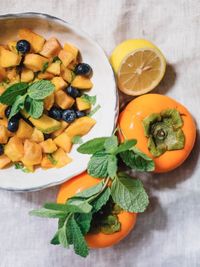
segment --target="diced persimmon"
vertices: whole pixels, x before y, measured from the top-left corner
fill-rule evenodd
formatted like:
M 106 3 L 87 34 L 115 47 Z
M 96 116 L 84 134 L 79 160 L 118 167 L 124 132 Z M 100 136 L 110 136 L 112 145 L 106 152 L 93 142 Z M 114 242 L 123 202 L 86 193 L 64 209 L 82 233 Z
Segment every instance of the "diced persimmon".
M 56 151 L 57 149 L 56 143 L 50 138 L 40 143 L 40 145 L 42 149 L 43 153 L 52 153 Z
M 56 168 L 60 168 L 70 163 L 72 160 L 64 151 L 63 149 L 59 148 L 57 151 L 52 154 L 53 157 L 56 161 L 57 162 L 55 166 Z
M 75 101 L 75 100 L 64 92 L 65 91 L 60 90 L 58 91 L 56 91 L 55 94 L 55 103 L 60 107 L 63 109 L 67 109 L 73 106 L 73 105 Z
M 27 68 L 33 71 L 41 71 L 45 63 L 48 62 L 48 58 L 47 60 L 46 58 L 36 54 L 31 53 L 33 54 L 28 54 L 26 55 L 24 60 L 24 64 L 26 67 Z
M 34 128 L 32 135 L 30 139 L 30 140 L 35 142 L 38 143 L 45 141 L 44 140 L 44 135 L 41 131 L 36 128 Z
M 51 81 L 55 86 L 55 90 L 58 91 L 58 90 L 62 90 L 67 87 L 68 84 L 64 81 L 62 77 L 54 77 Z
M 18 52 L 16 46 L 17 42 L 15 41 L 9 41 L 11 42 L 7 42 L 9 43 L 7 44 L 10 51 L 14 52 L 14 53 L 18 54 Z
M 11 161 L 6 155 L 1 155 L 0 158 L 0 169 L 2 169 L 8 165 Z
M 64 80 L 69 83 L 71 83 L 73 79 L 73 76 L 72 71 L 67 68 L 65 68 L 65 69 L 61 71 L 61 75 Z
M 70 124 L 64 121 L 61 121 L 61 128 L 58 130 L 53 132 L 52 135 L 54 137 L 56 137 L 59 136 L 68 126 Z
M 62 62 L 65 67 L 67 67 L 74 59 L 74 55 L 72 53 L 66 52 L 66 51 L 62 49 L 59 53 L 58 56 Z
M 96 121 L 92 118 L 85 116 L 84 117 L 77 119 L 69 125 L 69 126 L 65 131 L 70 138 L 73 138 L 75 136 L 83 136 L 88 133 L 91 129 L 96 123 Z
M 6 127 L 2 125 L 0 125 L 0 144 L 6 144 L 8 140 L 9 136 L 9 135 L 8 131 Z
M 72 142 L 70 137 L 64 132 L 65 133 L 63 133 L 55 138 L 54 141 L 57 146 L 61 148 L 66 152 L 69 153 L 71 150 L 72 146 Z
M 5 146 L 4 151 L 5 155 L 12 161 L 20 161 L 24 155 L 24 148 L 23 144 L 22 139 L 21 139 L 16 136 L 14 136 L 10 138 L 8 142 Z
M 73 45 L 69 43 L 65 43 L 63 49 L 67 52 L 71 53 L 74 57 L 74 59 L 76 59 L 78 55 L 79 50 L 78 49 L 78 48 Z
M 87 110 L 91 108 L 91 104 L 83 99 L 84 98 L 78 97 L 76 99 L 76 105 L 79 111 Z
M 27 82 L 27 83 L 32 81 L 34 78 L 34 72 L 32 70 L 28 69 L 23 69 L 21 73 L 21 82 Z
M 20 119 L 19 124 L 18 131 L 17 129 L 16 136 L 17 136 L 22 139 L 27 139 L 31 138 L 31 137 L 33 133 L 33 127 L 32 127 L 26 122 L 22 119 Z
M 0 86 L 0 95 L 4 93 L 3 92 L 7 89 L 3 86 Z
M 4 68 L 13 67 L 19 65 L 21 60 L 21 55 L 19 55 L 13 52 L 6 49 L 2 49 L 1 52 L 0 62 L 0 66 Z
M 40 54 L 43 56 L 48 58 L 58 55 L 59 52 L 62 48 L 60 44 L 56 38 L 53 37 L 51 38 L 45 42 L 44 46 L 43 47 L 42 51 L 40 51 Z
M 40 145 L 27 139 L 26 139 L 24 143 L 24 156 L 21 160 L 24 164 L 25 165 L 36 165 L 41 163 L 42 159 L 42 150 Z
M 39 78 L 37 79 L 43 79 L 50 80 L 55 76 L 51 73 L 47 72 L 42 73 L 44 72 L 40 72 L 37 77 Z
M 54 103 L 54 93 L 50 94 L 52 95 L 47 96 L 44 100 L 44 107 L 46 110 L 50 110 Z
M 29 29 L 25 28 L 24 29 L 20 29 L 18 35 L 19 35 L 19 39 L 23 39 L 28 41 L 31 45 L 31 47 L 33 50 L 33 51 L 37 53 L 41 51 L 43 48 L 45 41 L 45 39 L 41 36 L 40 35 L 33 32 Z
M 0 103 L 0 118 L 5 118 L 5 111 L 7 107 L 7 105 Z
M 7 74 L 6 75 L 6 70 L 4 68 L 0 67 L 0 82 L 1 82 L 5 79 Z
M 0 119 L 0 125 L 5 126 L 7 129 L 8 123 L 8 122 L 7 118 L 2 118 L 4 119 Z
M 8 69 L 7 72 L 7 78 L 8 78 L 10 82 L 19 82 L 20 81 L 20 77 L 15 67 L 14 68 Z
M 89 78 L 81 76 L 82 75 L 77 75 L 72 82 L 71 85 L 72 86 L 79 89 L 88 89 L 88 90 L 92 88 L 93 86 L 93 84 Z
M 51 73 L 55 75 L 60 75 L 60 63 L 61 62 L 57 61 L 51 64 L 50 65 L 47 69 L 47 72 Z
M 50 160 L 47 155 L 44 155 L 41 162 L 41 166 L 43 169 L 47 169 L 55 167 L 55 166 Z

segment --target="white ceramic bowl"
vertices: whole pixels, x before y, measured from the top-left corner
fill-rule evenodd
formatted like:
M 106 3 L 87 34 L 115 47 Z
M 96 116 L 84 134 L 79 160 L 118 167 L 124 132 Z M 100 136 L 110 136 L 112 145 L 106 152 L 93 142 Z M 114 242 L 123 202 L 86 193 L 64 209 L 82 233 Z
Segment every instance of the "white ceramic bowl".
M 94 86 L 89 94 L 97 96 L 97 103 L 100 104 L 101 108 L 94 116 L 97 122 L 97 123 L 89 133 L 82 139 L 85 141 L 95 137 L 106 136 L 110 135 L 114 128 L 118 113 L 118 99 L 113 71 L 105 54 L 101 47 L 86 34 L 77 28 L 58 18 L 43 14 L 33 13 L 23 13 L 19 14 L 10 14 L 0 16 L 0 44 L 6 43 L 10 40 L 16 40 L 18 29 L 25 27 L 29 28 L 47 38 L 54 36 L 63 44 L 68 41 L 72 43 L 79 48 L 84 62 L 89 63 L 93 69 L 93 75 L 92 79 Z M 12 167 L 0 171 L 0 188 L 15 191 L 30 191 L 42 189 L 59 184 L 86 170 L 89 157 L 85 155 L 79 154 L 76 150 L 78 145 L 74 146 L 70 155 L 73 159 L 73 162 L 63 168 L 46 170 L 38 169 L 33 173 L 25 173 Z

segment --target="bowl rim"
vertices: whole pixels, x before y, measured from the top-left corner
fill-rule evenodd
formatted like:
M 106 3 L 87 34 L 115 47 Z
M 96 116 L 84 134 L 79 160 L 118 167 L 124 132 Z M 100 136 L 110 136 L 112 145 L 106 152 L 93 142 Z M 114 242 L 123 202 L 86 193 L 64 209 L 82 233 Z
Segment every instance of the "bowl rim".
M 115 102 L 115 108 L 114 115 L 113 128 L 112 133 L 117 125 L 117 121 L 119 113 L 119 96 L 117 88 L 115 76 L 106 53 L 99 43 L 91 37 L 88 33 L 81 29 L 79 29 L 71 23 L 68 22 L 63 19 L 57 17 L 49 14 L 37 12 L 17 12 L 15 13 L 9 13 L 0 15 L 0 21 L 3 20 L 8 19 L 29 18 L 31 17 L 35 18 L 39 18 L 57 21 L 57 22 L 69 27 L 75 31 L 76 32 L 80 32 L 95 46 L 104 54 L 107 59 L 108 63 L 113 75 L 112 78 L 115 85 L 115 91 L 116 95 Z M 1 187 L 0 185 L 0 190 L 15 192 L 19 193 L 28 192 L 32 192 L 42 190 L 61 184 L 79 174 L 85 171 L 85 169 L 83 169 L 70 178 L 65 178 L 61 181 L 55 182 L 51 182 L 45 185 L 41 186 L 37 186 L 30 188 L 26 188 L 20 189 L 13 187 Z

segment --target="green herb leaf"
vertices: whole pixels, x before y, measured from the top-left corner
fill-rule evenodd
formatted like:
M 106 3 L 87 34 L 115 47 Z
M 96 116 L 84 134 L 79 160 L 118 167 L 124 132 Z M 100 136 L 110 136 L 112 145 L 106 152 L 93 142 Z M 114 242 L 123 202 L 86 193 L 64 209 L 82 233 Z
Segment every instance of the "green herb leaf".
M 42 100 L 37 100 L 33 99 L 28 96 L 25 103 L 25 109 L 29 115 L 35 119 L 37 119 L 41 117 L 43 113 L 44 108 L 44 104 Z
M 44 73 L 47 69 L 49 65 L 49 63 L 47 62 L 45 62 L 42 67 L 42 68 L 41 72 Z
M 66 204 L 54 203 L 45 203 L 43 207 L 46 209 L 55 210 L 57 210 L 62 211 L 67 213 L 68 212 L 66 206 Z
M 117 157 L 114 155 L 109 155 L 108 160 L 108 164 L 107 169 L 108 175 L 110 178 L 114 178 L 116 176 L 118 164 L 117 166 Z
M 53 156 L 51 155 L 53 154 L 48 154 L 47 157 L 52 164 L 55 165 L 57 164 L 57 160 L 55 160 Z
M 83 142 L 82 137 L 80 136 L 74 136 L 72 139 L 72 143 L 75 144 L 82 144 Z
M 101 137 L 99 138 L 95 138 L 91 140 L 86 142 L 80 146 L 79 147 L 77 150 L 79 153 L 86 154 L 93 154 L 100 151 L 104 150 L 104 145 L 105 141 L 109 138 L 107 137 Z
M 85 257 L 87 256 L 89 251 L 88 248 L 87 244 L 84 237 L 78 224 L 74 218 L 73 216 L 69 219 L 68 226 L 69 224 L 68 232 L 69 230 L 72 236 L 73 242 L 75 253 L 83 257 Z
M 110 155 L 104 152 L 96 152 L 91 158 L 88 164 L 87 170 L 88 172 L 91 176 L 101 178 L 108 177 L 108 167 L 109 157 Z
M 145 210 L 149 203 L 148 196 L 144 189 L 141 181 L 137 179 L 135 179 L 129 176 L 124 173 L 119 173 L 118 175 L 113 182 L 111 188 L 111 194 L 113 201 L 126 211 L 140 213 L 138 212 L 142 212 Z
M 79 226 L 83 235 L 85 235 L 89 231 L 92 219 L 92 213 L 86 213 L 88 214 L 81 213 L 83 214 L 75 214 L 75 219 Z
M 92 206 L 86 201 L 82 199 L 78 198 L 72 198 L 68 200 L 66 206 L 67 211 L 71 212 L 72 213 L 88 213 L 92 210 Z
M 65 223 L 63 226 L 63 227 L 58 230 L 58 239 L 60 244 L 65 248 L 69 246 L 67 238 L 67 231 L 66 227 L 67 227 Z
M 112 136 L 106 139 L 104 143 L 104 147 L 106 151 L 106 152 L 111 153 L 115 153 L 116 150 L 118 146 L 118 140 L 116 136 L 114 135 L 112 135 Z
M 28 94 L 32 99 L 37 100 L 42 100 L 48 96 L 53 93 L 55 87 L 50 81 L 46 80 L 41 80 L 31 84 L 28 89 Z
M 15 169 L 19 169 L 23 171 L 25 173 L 30 173 L 30 170 L 27 168 L 21 163 L 14 163 Z
M 2 103 L 8 105 L 13 105 L 17 97 L 17 96 L 21 96 L 25 94 L 27 90 L 28 86 L 28 84 L 26 83 L 17 83 L 13 85 L 12 85 L 6 89 L 6 90 L 0 97 L 0 103 Z
M 61 62 L 60 58 L 58 56 L 54 56 L 56 57 L 53 57 L 53 61 L 51 62 L 55 63 L 57 61 Z
M 59 234 L 59 230 L 58 230 L 52 239 L 50 243 L 53 245 L 59 245 L 60 244 L 59 237 L 58 238 Z
M 13 105 L 12 106 L 11 111 L 9 117 L 9 119 L 13 117 L 15 115 L 22 109 L 24 108 L 24 104 L 26 96 L 27 95 L 22 95 L 24 96 L 17 96 L 17 97 Z
M 117 154 L 128 150 L 130 149 L 137 144 L 137 140 L 133 139 L 129 140 L 125 140 L 122 144 L 120 144 L 115 153 Z
M 145 154 L 135 147 L 131 149 L 132 150 L 122 152 L 121 151 L 120 156 L 124 163 L 129 167 L 135 170 L 140 171 L 152 171 L 155 169 L 155 165 L 154 161 Z
M 66 212 L 65 212 L 58 210 L 53 210 L 42 208 L 40 209 L 31 211 L 29 214 L 35 216 L 41 217 L 52 218 L 65 218 L 66 216 Z
M 87 94 L 83 94 L 81 97 L 81 98 L 83 101 L 92 105 L 95 105 L 96 103 L 96 96 L 91 96 Z
M 97 184 L 89 188 L 82 191 L 83 192 L 78 193 L 73 197 L 70 199 L 75 198 L 90 198 L 90 197 L 95 195 L 99 193 L 102 189 L 104 184 L 102 180 L 101 182 L 100 182 Z
M 110 197 L 111 191 L 109 187 L 107 187 L 92 203 L 93 208 L 93 212 L 98 212 L 108 201 Z
M 91 117 L 96 113 L 97 113 L 97 111 L 102 107 L 99 105 L 97 105 L 94 109 L 90 111 L 90 113 L 86 116 Z

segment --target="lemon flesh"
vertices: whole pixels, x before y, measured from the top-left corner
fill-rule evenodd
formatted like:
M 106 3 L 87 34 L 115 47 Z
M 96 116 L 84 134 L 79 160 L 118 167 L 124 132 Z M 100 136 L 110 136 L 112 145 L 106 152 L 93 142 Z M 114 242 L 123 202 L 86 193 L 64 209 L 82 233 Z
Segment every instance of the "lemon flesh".
M 154 89 L 159 83 L 163 77 L 165 72 L 166 66 L 166 62 L 164 57 L 158 48 L 150 42 L 146 40 L 141 40 L 128 40 L 116 47 L 111 56 L 110 61 L 114 71 L 117 77 L 118 86 L 121 91 L 129 95 L 140 95 L 148 92 Z

